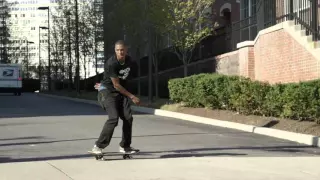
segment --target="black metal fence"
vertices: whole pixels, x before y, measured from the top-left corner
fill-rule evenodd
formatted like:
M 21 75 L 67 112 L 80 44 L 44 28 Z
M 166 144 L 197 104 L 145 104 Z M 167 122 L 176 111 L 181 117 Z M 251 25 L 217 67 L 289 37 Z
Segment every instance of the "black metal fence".
M 251 0 L 255 2 L 254 4 L 245 4 L 242 6 L 251 6 L 247 8 L 250 9 L 250 15 L 246 12 L 242 12 L 241 17 L 246 17 L 239 21 L 234 22 L 230 25 L 228 31 L 231 36 L 231 42 L 232 50 L 235 50 L 237 43 L 249 40 L 254 40 L 257 35 L 259 31 L 277 24 L 286 21 L 290 20 L 294 21 L 294 25 L 300 25 L 302 30 L 305 30 L 307 36 L 311 35 L 313 41 L 317 41 L 320 39 L 319 34 L 320 34 L 319 29 L 319 0 Z
M 192 59 L 188 66 L 188 75 L 203 73 L 214 73 L 216 70 L 215 63 L 216 61 L 214 57 L 228 52 L 230 51 L 230 46 L 227 35 L 225 26 L 215 30 L 215 34 L 210 36 L 205 39 L 199 44 L 196 47 L 193 54 Z M 169 94 L 167 84 L 169 79 L 176 78 L 184 77 L 183 62 L 169 49 L 164 49 L 158 52 L 158 64 L 157 62 L 158 70 L 158 83 L 157 87 L 159 97 L 164 98 L 168 98 Z M 129 81 L 130 90 L 132 93 L 139 94 L 144 96 L 148 96 L 148 64 L 149 62 L 148 57 L 143 57 L 137 62 L 140 66 L 139 70 L 140 72 L 140 77 L 136 77 L 130 80 Z M 94 76 L 80 81 L 80 90 L 94 91 L 94 84 L 98 82 L 103 78 L 103 74 L 99 74 L 98 76 Z M 68 81 L 64 82 L 58 82 L 54 85 L 56 90 L 60 90 L 68 88 Z M 155 88 L 156 90 L 155 79 L 155 75 L 153 75 L 153 94 L 156 95 Z M 153 62 L 152 67 L 152 72 L 155 73 L 155 65 Z M 71 89 L 74 89 L 74 85 L 72 85 Z
M 306 35 L 311 35 L 314 42 L 319 40 L 319 1 L 317 0 L 289 0 L 289 3 L 288 3 L 286 8 L 290 10 L 288 15 L 283 15 L 285 16 L 291 20 L 294 20 L 295 24 L 299 24 L 303 30 L 306 30 Z

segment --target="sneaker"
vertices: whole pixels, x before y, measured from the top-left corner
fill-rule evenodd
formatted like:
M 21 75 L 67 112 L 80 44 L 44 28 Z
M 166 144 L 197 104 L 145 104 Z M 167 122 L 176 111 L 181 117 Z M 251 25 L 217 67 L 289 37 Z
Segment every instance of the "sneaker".
M 131 154 L 136 153 L 140 151 L 139 149 L 134 149 L 136 148 L 130 147 L 124 148 L 120 146 L 119 149 L 120 152 L 123 153 Z
M 94 145 L 93 149 L 92 147 L 92 152 L 95 154 L 102 154 L 102 148 L 100 148 L 96 145 Z

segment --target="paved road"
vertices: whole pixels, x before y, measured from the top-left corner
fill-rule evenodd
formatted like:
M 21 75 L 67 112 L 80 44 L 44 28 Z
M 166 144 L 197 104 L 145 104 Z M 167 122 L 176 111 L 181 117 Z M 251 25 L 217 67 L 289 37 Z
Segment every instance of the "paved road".
M 0 95 L 0 179 L 16 180 L 21 179 L 31 180 L 40 179 L 82 180 L 93 179 L 137 179 L 141 180 L 154 179 L 161 180 L 176 179 L 187 180 L 202 179 L 253 179 L 257 180 L 284 179 L 297 180 L 302 178 L 315 180 L 320 178 L 320 148 L 314 148 L 288 141 L 239 131 L 182 121 L 175 119 L 137 113 L 134 115 L 133 146 L 142 150 L 141 154 L 135 156 L 135 161 L 113 161 L 122 157 L 111 153 L 108 157 L 111 161 L 107 163 L 96 161 L 87 152 L 93 145 L 107 117 L 106 113 L 96 106 L 65 100 L 57 99 L 31 94 L 24 94 L 20 97 L 8 95 Z M 107 151 L 116 153 L 121 135 L 121 120 L 111 143 Z
M 107 117 L 106 113 L 96 106 L 87 104 L 40 96 L 33 94 L 25 94 L 20 97 L 8 95 L 0 95 L 0 163 L 30 161 L 62 159 L 83 158 L 93 158 L 86 153 L 93 145 Z M 166 158 L 189 157 L 222 156 L 240 156 L 244 157 L 253 156 L 275 157 L 294 156 L 320 156 L 320 148 L 313 148 L 292 142 L 244 132 L 188 122 L 173 119 L 143 114 L 134 114 L 133 146 L 142 150 L 141 154 L 136 156 L 136 158 Z M 118 149 L 118 144 L 120 140 L 121 134 L 120 134 L 122 122 L 119 120 L 119 125 L 116 130 L 114 137 L 107 151 L 115 153 Z M 112 159 L 122 158 L 115 155 L 108 157 Z

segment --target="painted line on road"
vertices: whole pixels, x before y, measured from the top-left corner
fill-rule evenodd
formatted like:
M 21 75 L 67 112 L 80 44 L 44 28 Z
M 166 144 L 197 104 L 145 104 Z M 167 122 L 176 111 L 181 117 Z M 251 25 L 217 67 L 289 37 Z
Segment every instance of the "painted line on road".
M 281 139 L 283 139 L 295 142 L 312 146 L 316 147 L 320 147 L 320 137 L 316 136 L 298 133 L 291 132 L 280 130 L 270 128 L 247 125 L 239 123 L 232 122 L 215 119 L 208 118 L 181 113 L 163 110 L 144 107 L 132 106 L 132 110 L 148 114 L 167 117 L 194 122 L 198 123 L 227 128 L 234 129 L 257 134 L 264 135 Z M 64 96 L 53 95 L 41 93 L 36 93 L 43 96 L 68 100 L 85 103 L 91 104 L 99 106 L 101 105 L 97 101 L 66 97 Z

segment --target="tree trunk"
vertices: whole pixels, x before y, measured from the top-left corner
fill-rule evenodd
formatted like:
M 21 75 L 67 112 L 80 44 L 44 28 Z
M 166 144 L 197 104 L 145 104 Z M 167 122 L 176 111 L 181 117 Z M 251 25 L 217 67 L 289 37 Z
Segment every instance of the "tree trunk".
M 184 77 L 187 77 L 188 75 L 188 68 L 187 63 L 184 63 L 183 67 L 184 65 Z
M 85 92 L 87 89 L 87 80 L 86 76 L 87 78 L 86 64 L 86 56 L 84 56 L 84 61 L 83 65 L 84 69 L 84 88 Z
M 183 54 L 182 57 L 183 61 L 184 73 L 184 77 L 187 77 L 188 75 L 188 65 L 187 67 L 188 64 L 187 59 L 185 54 Z
M 137 70 L 138 72 L 138 80 L 137 84 L 138 90 L 138 96 L 141 96 L 141 82 L 140 75 L 141 77 L 140 62 L 140 48 L 138 47 L 136 51 L 137 64 L 138 68 Z
M 158 84 L 159 86 L 158 77 L 158 58 L 156 55 L 154 61 L 155 59 L 155 98 L 158 99 L 159 97 L 159 89 Z

